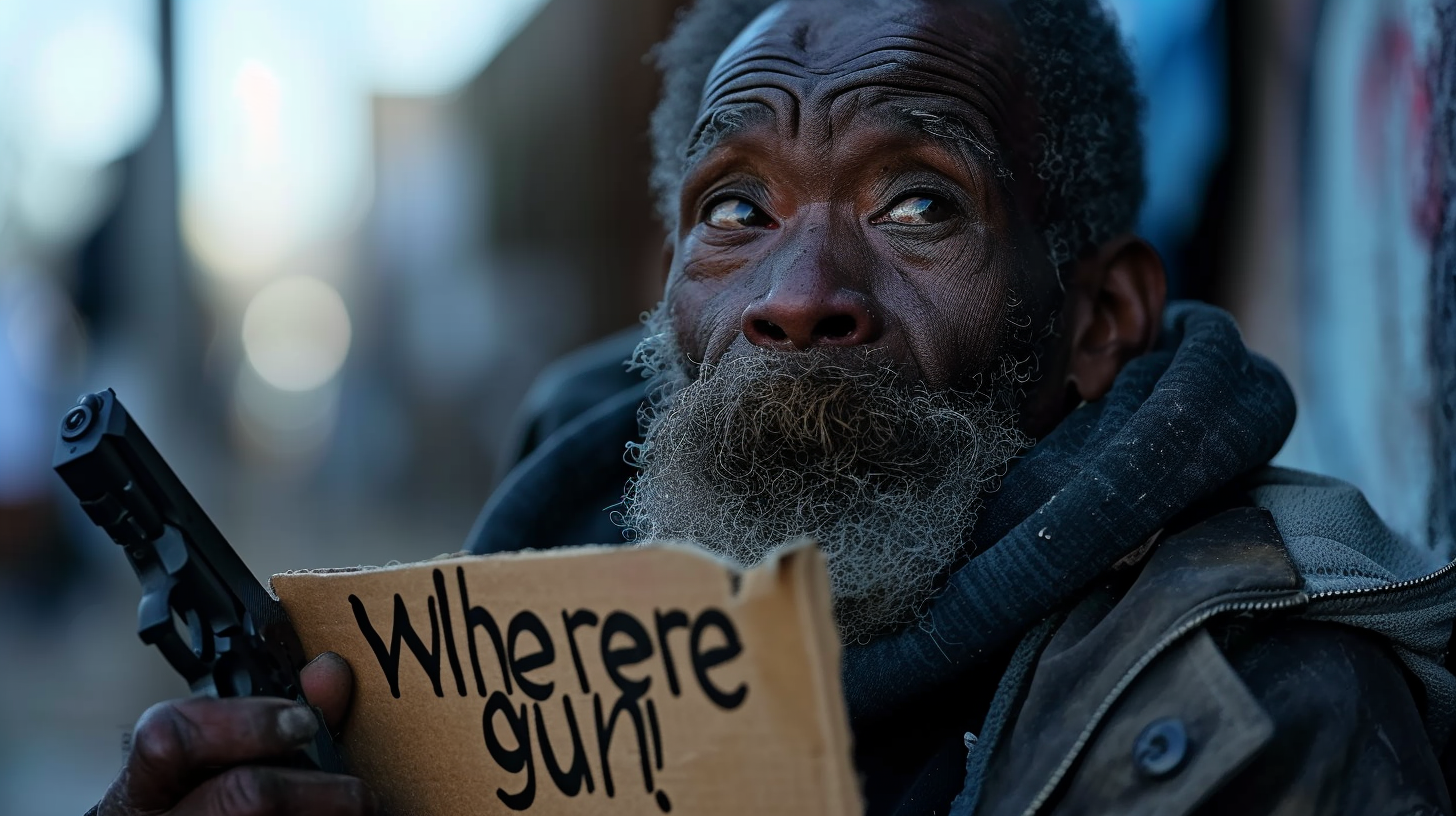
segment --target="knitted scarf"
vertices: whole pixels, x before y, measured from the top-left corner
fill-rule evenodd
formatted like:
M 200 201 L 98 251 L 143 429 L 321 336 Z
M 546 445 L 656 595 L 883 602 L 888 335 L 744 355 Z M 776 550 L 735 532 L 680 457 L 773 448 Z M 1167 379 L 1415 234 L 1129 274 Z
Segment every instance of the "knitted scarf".
M 1292 429 L 1296 408 L 1287 382 L 1272 364 L 1246 349 L 1230 315 L 1213 307 L 1187 301 L 1169 306 L 1159 347 L 1127 364 L 1104 399 L 1081 406 L 1018 461 L 989 500 L 974 534 L 975 556 L 951 575 L 921 624 L 862 646 L 848 646 L 844 654 L 844 688 L 852 719 L 872 717 L 949 681 L 993 654 L 1006 650 L 1057 607 L 1143 543 L 1178 513 L 1238 476 L 1268 462 Z

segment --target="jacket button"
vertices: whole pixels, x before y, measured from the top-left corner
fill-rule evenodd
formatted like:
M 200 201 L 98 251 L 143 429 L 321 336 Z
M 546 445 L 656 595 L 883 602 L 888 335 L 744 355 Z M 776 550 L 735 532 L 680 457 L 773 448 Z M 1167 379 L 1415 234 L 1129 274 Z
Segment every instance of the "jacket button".
M 1133 749 L 1133 760 L 1140 773 L 1149 778 L 1160 779 L 1173 775 L 1184 765 L 1190 752 L 1189 741 L 1184 723 L 1178 718 L 1169 717 L 1156 720 L 1146 726 L 1136 739 Z

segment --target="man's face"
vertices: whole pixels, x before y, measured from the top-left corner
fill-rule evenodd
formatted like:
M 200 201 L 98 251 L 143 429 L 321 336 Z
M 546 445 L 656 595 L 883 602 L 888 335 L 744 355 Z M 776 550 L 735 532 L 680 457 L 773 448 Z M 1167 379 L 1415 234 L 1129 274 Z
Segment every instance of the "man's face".
M 1029 152 L 1036 113 L 1016 77 L 1014 27 L 999 8 L 966 2 L 920 4 L 800 0 L 779 4 L 763 14 L 722 54 L 707 81 L 680 197 L 680 219 L 665 299 L 638 358 L 661 385 L 637 459 L 642 470 L 628 489 L 626 523 L 641 537 L 688 539 L 749 566 L 787 540 L 804 534 L 818 539 L 828 559 L 837 622 L 846 641 L 863 640 L 908 622 L 950 566 L 965 556 L 982 497 L 1026 443 L 1018 413 L 1040 329 L 1046 327 L 1059 289 L 1030 217 L 1037 195 Z
M 962 386 L 995 362 L 1029 317 L 1041 327 L 1056 295 L 1055 278 L 1029 216 L 1038 192 L 1030 162 L 1035 114 L 1016 67 L 1014 27 L 1004 11 L 990 3 L 846 3 L 842 0 L 803 0 L 778 4 L 759 17 L 719 58 L 707 81 L 680 195 L 679 226 L 665 298 L 673 329 L 688 360 L 711 363 L 758 349 L 874 349 L 910 377 L 934 387 Z

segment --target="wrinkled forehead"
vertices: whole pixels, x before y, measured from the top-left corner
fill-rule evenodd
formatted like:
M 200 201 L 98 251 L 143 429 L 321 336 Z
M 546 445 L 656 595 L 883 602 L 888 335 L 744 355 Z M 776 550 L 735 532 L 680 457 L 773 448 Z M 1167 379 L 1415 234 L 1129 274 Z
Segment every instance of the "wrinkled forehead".
M 1011 16 L 999 0 L 785 0 L 768 8 L 738 35 L 719 57 L 705 82 L 699 114 L 699 128 L 726 109 L 748 117 L 767 113 L 790 118 L 796 131 L 803 117 L 841 118 L 867 107 L 906 103 L 972 120 L 974 129 L 999 131 L 1008 118 L 1013 95 L 1020 91 L 1015 59 L 1019 42 Z

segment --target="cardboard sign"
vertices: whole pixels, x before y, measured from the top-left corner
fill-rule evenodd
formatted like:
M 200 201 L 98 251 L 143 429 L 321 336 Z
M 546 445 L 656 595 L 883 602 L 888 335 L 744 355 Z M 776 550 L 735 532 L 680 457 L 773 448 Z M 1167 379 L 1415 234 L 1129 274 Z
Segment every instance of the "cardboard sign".
M 482 557 L 464 556 L 384 568 L 280 574 L 271 581 L 310 655 L 330 649 L 345 657 L 355 673 L 355 696 L 340 744 L 350 770 L 368 782 L 391 814 L 744 814 L 848 814 L 861 812 L 839 679 L 839 649 L 822 558 L 813 546 L 792 547 L 773 562 L 743 573 L 685 546 L 656 545 L 642 548 L 588 548 Z

